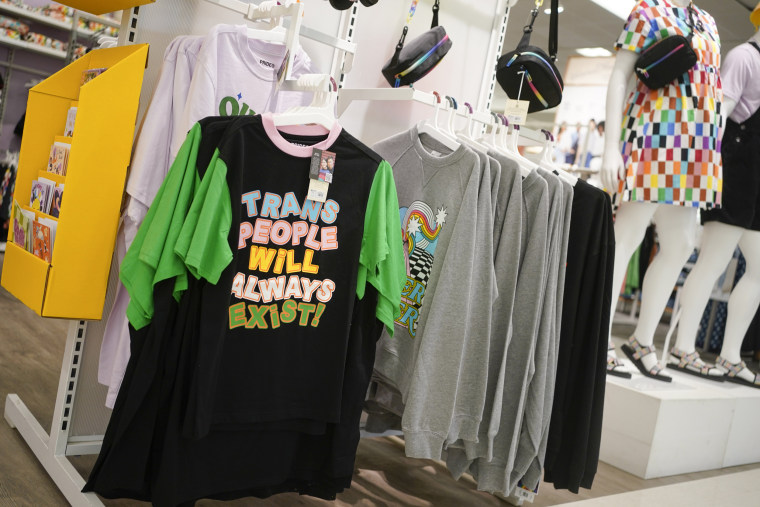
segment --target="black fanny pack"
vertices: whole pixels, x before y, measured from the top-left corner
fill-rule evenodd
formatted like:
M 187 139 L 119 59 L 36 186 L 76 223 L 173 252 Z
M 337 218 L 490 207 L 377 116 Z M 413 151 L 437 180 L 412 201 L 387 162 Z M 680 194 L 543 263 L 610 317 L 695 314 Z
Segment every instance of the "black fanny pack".
M 693 9 L 691 2 L 687 8 L 689 16 L 689 33 L 686 37 L 679 35 L 672 35 L 655 42 L 643 51 L 638 58 L 635 65 L 635 72 L 639 80 L 651 89 L 658 89 L 666 86 L 676 80 L 694 66 L 698 60 L 696 53 L 691 45 L 695 26 L 700 27 L 700 22 L 695 25 L 693 17 Z
M 554 64 L 556 58 L 558 43 L 558 12 L 559 0 L 552 0 L 551 5 L 549 48 L 550 56 L 540 48 L 530 45 L 530 39 L 536 17 L 539 11 L 539 4 L 532 10 L 530 23 L 524 27 L 524 33 L 516 49 L 501 56 L 497 62 L 496 77 L 499 84 L 511 99 L 530 101 L 528 113 L 553 108 L 560 104 L 564 85 L 560 72 Z
M 416 10 L 418 0 L 413 0 L 407 20 L 393 56 L 382 68 L 382 74 L 391 86 L 396 87 L 409 85 L 417 81 L 432 71 L 447 53 L 452 46 L 452 42 L 443 27 L 438 25 L 439 0 L 435 0 L 433 7 L 433 18 L 431 29 L 404 45 L 410 22 Z

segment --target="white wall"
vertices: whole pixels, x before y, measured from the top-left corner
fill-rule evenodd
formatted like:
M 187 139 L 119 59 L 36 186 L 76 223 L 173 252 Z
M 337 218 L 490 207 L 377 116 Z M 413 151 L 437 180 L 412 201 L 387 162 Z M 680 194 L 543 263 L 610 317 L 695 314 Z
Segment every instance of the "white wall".
M 417 89 L 451 95 L 460 103 L 477 103 L 486 67 L 491 68 L 495 62 L 486 65 L 486 55 L 498 0 L 447 0 L 442 3 L 438 18 L 453 42 L 452 49 L 436 69 L 415 85 Z M 204 34 L 216 23 L 243 23 L 242 16 L 201 0 L 162 0 L 141 8 L 137 41 L 151 43 L 148 67 L 143 88 L 141 114 L 147 104 L 157 80 L 164 51 L 171 39 L 180 34 Z M 360 6 L 354 38 L 358 48 L 352 71 L 346 77 L 345 88 L 389 87 L 380 73 L 382 66 L 392 56 L 409 8 L 410 0 L 380 0 L 374 7 Z M 409 127 L 415 122 L 432 114 L 432 109 L 425 105 L 396 102 L 358 102 L 351 105 L 341 117 L 341 123 L 353 134 L 366 143 L 370 144 Z M 340 12 L 333 9 L 326 0 L 303 0 L 305 4 L 303 25 L 338 35 Z M 320 72 L 329 72 L 333 49 L 302 37 L 301 42 Z M 407 41 L 428 29 L 431 23 L 433 0 L 420 0 Z

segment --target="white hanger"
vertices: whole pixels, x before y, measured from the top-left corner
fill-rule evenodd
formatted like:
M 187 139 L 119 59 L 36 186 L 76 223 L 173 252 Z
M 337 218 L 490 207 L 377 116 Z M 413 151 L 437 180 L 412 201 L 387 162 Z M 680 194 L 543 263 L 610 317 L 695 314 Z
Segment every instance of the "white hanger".
M 478 141 L 489 148 L 496 151 L 500 151 L 498 144 L 498 135 L 500 132 L 501 121 L 497 114 L 491 111 L 491 116 L 493 120 L 490 125 L 491 128 L 490 133 L 485 133 Z
M 317 124 L 331 131 L 337 121 L 335 114 L 335 105 L 337 94 L 337 85 L 332 77 L 326 74 L 304 74 L 298 78 L 294 89 L 315 92 L 310 105 L 305 107 L 301 106 L 291 108 L 284 112 L 273 115 L 274 126 Z
M 424 120 L 418 123 L 417 126 L 418 135 L 427 134 L 436 141 L 442 144 L 453 151 L 457 150 L 460 146 L 460 143 L 455 138 L 450 136 L 438 126 L 439 112 L 441 105 L 441 98 L 437 91 L 432 92 L 436 98 L 435 109 L 433 123 L 431 124 L 430 120 Z
M 456 133 L 454 130 L 454 118 L 458 109 L 458 105 L 455 98 L 447 95 L 446 98 L 449 103 L 449 114 L 446 127 L 446 132 L 450 137 L 456 138 Z
M 576 184 L 578 179 L 577 177 L 569 173 L 553 162 L 552 155 L 551 155 L 555 147 L 555 142 L 553 134 L 547 130 L 543 129 L 541 131 L 545 136 L 545 140 L 543 144 L 543 149 L 540 156 L 541 158 L 541 166 L 550 170 L 551 170 L 563 180 L 572 185 Z
M 287 7 L 282 6 L 278 6 L 276 1 L 266 0 L 257 5 L 251 3 L 245 16 L 249 20 L 254 21 L 256 27 L 247 27 L 247 34 L 248 38 L 271 42 L 287 43 L 288 35 L 287 31 L 280 25 L 283 15 L 288 15 Z
M 508 131 L 509 123 L 507 119 L 503 114 L 498 114 L 502 121 L 502 125 L 501 133 L 498 139 L 497 149 L 506 157 L 516 162 L 520 168 L 521 176 L 526 177 L 539 166 L 521 155 L 517 148 L 517 131 L 519 131 L 519 126 L 513 126 L 513 134 L 508 135 Z
M 469 101 L 464 103 L 468 111 L 468 114 L 466 114 L 467 122 L 464 128 L 456 132 L 457 138 L 463 141 L 468 145 L 475 148 L 485 153 L 488 151 L 488 146 L 476 140 L 472 134 L 473 109 Z

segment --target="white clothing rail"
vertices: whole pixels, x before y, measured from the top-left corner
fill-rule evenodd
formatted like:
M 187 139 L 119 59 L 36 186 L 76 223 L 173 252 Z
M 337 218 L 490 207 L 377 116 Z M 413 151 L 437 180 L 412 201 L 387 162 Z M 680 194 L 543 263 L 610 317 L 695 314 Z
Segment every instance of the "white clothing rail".
M 437 105 L 438 99 L 434 93 L 422 91 L 409 87 L 401 88 L 344 88 L 339 91 L 337 103 L 337 110 L 338 116 L 342 115 L 353 101 L 412 101 L 432 106 Z M 520 137 L 518 144 L 525 146 L 542 145 L 545 141 L 545 135 L 541 132 L 521 126 L 519 132 Z M 473 110 L 472 119 L 485 125 L 491 125 L 495 122 L 491 112 Z M 456 114 L 464 118 L 469 118 L 470 114 L 464 103 L 453 97 L 457 102 Z M 449 111 L 452 107 L 446 99 L 444 94 L 440 94 L 440 111 Z

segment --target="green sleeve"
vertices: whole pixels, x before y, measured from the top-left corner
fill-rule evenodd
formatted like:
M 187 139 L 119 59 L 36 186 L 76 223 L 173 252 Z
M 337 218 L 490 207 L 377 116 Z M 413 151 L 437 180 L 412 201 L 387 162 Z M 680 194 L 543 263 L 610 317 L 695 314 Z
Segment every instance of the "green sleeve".
M 370 283 L 378 291 L 379 295 L 376 311 L 377 318 L 384 323 L 389 334 L 393 336 L 394 322 L 400 315 L 401 292 L 406 280 L 406 273 L 399 215 L 399 205 L 391 166 L 386 161 L 382 161 L 375 174 L 365 214 L 364 232 L 360 256 L 360 264 L 356 292 L 359 299 L 364 296 L 366 283 Z
M 210 166 L 202 181 L 197 194 L 190 208 L 175 247 L 175 252 L 184 262 L 191 274 L 199 279 L 204 278 L 213 284 L 217 283 L 222 272 L 232 260 L 233 254 L 228 242 L 232 219 L 232 210 L 230 193 L 226 178 L 227 166 L 215 153 Z
M 170 231 L 180 228 L 185 214 L 177 212 L 178 203 L 185 202 L 192 198 L 192 184 L 197 179 L 196 158 L 201 136 L 200 124 L 196 124 L 189 132 L 142 223 L 130 248 L 126 254 L 120 268 L 120 278 L 130 296 L 127 312 L 127 317 L 134 328 L 139 329 L 150 323 L 153 315 L 153 286 L 159 280 L 155 277 L 163 256 L 170 254 L 173 249 L 167 247 L 167 241 L 171 241 Z

